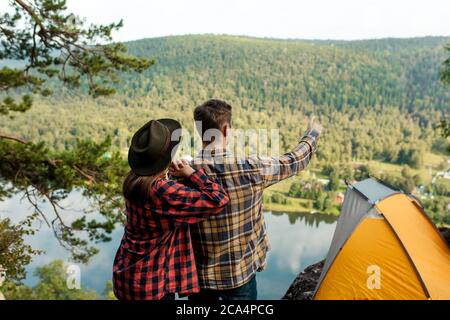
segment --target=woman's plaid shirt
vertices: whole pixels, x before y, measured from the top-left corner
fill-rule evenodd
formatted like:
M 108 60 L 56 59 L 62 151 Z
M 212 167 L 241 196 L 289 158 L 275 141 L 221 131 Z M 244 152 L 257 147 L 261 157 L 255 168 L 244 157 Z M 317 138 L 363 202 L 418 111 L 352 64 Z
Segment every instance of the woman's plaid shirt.
M 114 291 L 117 298 L 126 300 L 159 299 L 168 293 L 176 292 L 182 294 L 194 293 L 199 291 L 199 286 L 190 233 L 190 224 L 198 222 L 212 214 L 219 214 L 228 202 L 228 198 L 222 187 L 209 178 L 202 170 L 198 170 L 187 179 L 189 187 L 174 180 L 164 179 L 157 179 L 149 193 L 149 199 L 142 205 L 137 205 L 127 201 L 126 206 L 127 220 L 124 235 L 114 261 L 113 272 L 113 279 Z
M 230 289 L 238 287 L 248 282 L 255 273 L 265 268 L 266 262 L 266 253 L 270 248 L 262 210 L 262 202 L 263 190 L 269 186 L 294 175 L 306 168 L 317 146 L 318 132 L 314 131 L 307 131 L 293 151 L 278 157 L 251 157 L 240 159 L 228 152 L 204 151 L 192 161 L 195 168 L 203 168 L 223 186 L 229 196 L 230 201 L 223 212 L 191 226 L 191 232 L 200 285 L 201 289 Z

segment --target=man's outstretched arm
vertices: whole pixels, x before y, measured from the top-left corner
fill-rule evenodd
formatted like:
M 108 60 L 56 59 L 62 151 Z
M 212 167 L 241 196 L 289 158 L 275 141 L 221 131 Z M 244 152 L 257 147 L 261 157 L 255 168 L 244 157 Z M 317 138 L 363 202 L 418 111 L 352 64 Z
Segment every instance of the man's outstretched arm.
M 321 133 L 322 129 L 321 125 L 314 122 L 314 118 L 312 118 L 309 124 L 308 129 L 300 140 L 299 144 L 291 151 L 279 157 L 258 158 L 258 164 L 261 170 L 262 179 L 265 187 L 270 186 L 285 179 L 295 175 L 306 168 L 317 149 L 318 139 Z

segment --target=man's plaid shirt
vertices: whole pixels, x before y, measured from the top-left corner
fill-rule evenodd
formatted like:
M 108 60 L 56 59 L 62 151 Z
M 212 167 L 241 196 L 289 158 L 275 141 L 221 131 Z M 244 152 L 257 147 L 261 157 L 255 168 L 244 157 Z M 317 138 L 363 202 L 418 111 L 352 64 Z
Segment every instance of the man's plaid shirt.
M 228 202 L 228 198 L 221 186 L 209 178 L 202 170 L 198 170 L 185 180 L 191 184 L 191 188 L 174 180 L 160 178 L 156 180 L 149 192 L 149 197 L 141 204 L 137 204 L 126 201 L 127 221 L 123 238 L 115 257 L 113 269 L 113 278 L 114 292 L 117 298 L 125 300 L 135 300 L 158 299 L 169 293 L 188 294 L 198 292 L 199 288 L 197 273 L 191 241 L 190 232 L 190 224 L 198 222 L 212 214 L 219 214 Z
M 265 268 L 266 264 L 266 254 L 270 247 L 265 225 L 262 209 L 263 190 L 268 187 L 280 181 L 295 175 L 306 167 L 317 147 L 318 131 L 307 131 L 298 144 L 293 150 L 279 157 L 251 157 L 240 159 L 228 152 L 217 152 L 203 150 L 192 162 L 194 168 L 204 168 L 206 173 L 215 178 L 223 186 L 229 197 L 230 201 L 223 212 L 191 226 L 191 233 L 200 286 L 203 289 L 209 289 L 224 290 L 239 287 L 248 282 L 255 273 Z

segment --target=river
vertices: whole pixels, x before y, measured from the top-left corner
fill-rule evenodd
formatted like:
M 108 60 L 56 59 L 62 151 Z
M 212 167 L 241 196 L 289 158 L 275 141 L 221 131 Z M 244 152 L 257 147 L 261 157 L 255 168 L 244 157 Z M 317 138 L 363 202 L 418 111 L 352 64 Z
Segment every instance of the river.
M 326 256 L 336 224 L 336 218 L 332 216 L 306 213 L 294 213 L 266 212 L 265 218 L 272 249 L 268 256 L 268 268 L 257 275 L 258 289 L 258 299 L 280 299 L 284 294 L 297 274 L 309 265 L 322 259 Z M 123 232 L 123 228 L 117 228 L 113 233 L 111 242 L 98 244 L 100 251 L 87 265 L 80 265 L 82 286 L 86 288 L 92 288 L 102 295 L 105 288 L 106 282 L 111 279 L 113 258 Z M 69 263 L 69 255 L 58 243 L 54 237 L 52 230 L 44 224 L 40 224 L 40 229 L 36 234 L 25 239 L 35 248 L 45 250 L 44 254 L 34 257 L 32 262 L 27 268 L 28 275 L 25 281 L 26 285 L 33 285 L 37 281 L 32 273 L 38 267 L 57 259 L 61 259 Z M 30 204 L 17 195 L 0 203 L 0 218 L 10 217 L 14 221 L 19 221 L 32 211 Z M 62 203 L 66 209 L 65 215 L 79 215 L 79 210 L 85 204 L 79 193 L 73 193 Z M 49 210 L 47 205 L 43 203 L 44 210 Z

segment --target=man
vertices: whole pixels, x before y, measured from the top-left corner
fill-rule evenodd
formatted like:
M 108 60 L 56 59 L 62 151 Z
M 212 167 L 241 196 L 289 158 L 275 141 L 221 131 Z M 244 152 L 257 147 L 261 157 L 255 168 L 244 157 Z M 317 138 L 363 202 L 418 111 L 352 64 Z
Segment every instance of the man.
M 203 150 L 193 161 L 193 168 L 203 168 L 223 186 L 229 197 L 230 201 L 223 213 L 191 226 L 191 233 L 201 292 L 190 296 L 190 300 L 198 301 L 215 300 L 257 300 L 256 272 L 263 270 L 266 265 L 266 253 L 270 248 L 262 210 L 262 198 L 264 189 L 278 182 L 295 175 L 306 167 L 317 147 L 317 141 L 321 131 L 321 126 L 311 121 L 308 130 L 293 150 L 279 157 L 266 157 L 254 156 L 241 159 L 234 156 L 227 148 L 231 125 L 232 107 L 224 101 L 216 100 L 209 100 L 195 109 L 194 116 L 199 133 L 203 141 Z

